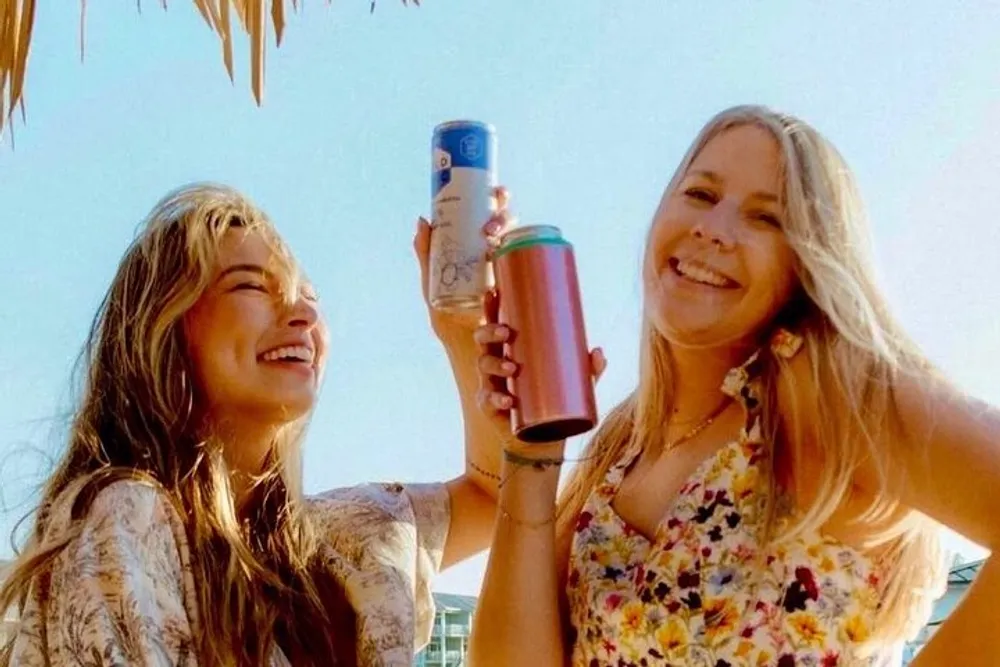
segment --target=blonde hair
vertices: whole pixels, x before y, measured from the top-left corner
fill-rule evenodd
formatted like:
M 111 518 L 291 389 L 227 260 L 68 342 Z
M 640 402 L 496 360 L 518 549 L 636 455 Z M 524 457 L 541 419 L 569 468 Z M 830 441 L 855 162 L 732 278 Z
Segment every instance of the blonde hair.
M 124 257 L 94 322 L 79 364 L 84 372 L 82 398 L 70 429 L 69 446 L 46 485 L 28 546 L 17 558 L 0 593 L 0 611 L 24 606 L 31 590 L 43 585 L 55 557 L 80 532 L 80 521 L 99 492 L 118 479 L 142 479 L 155 483 L 175 506 L 186 527 L 202 628 L 194 638 L 199 663 L 223 665 L 266 665 L 276 642 L 296 665 L 355 665 L 355 616 L 340 585 L 317 559 L 317 540 L 302 509 L 301 445 L 307 417 L 283 426 L 273 442 L 265 471 L 255 480 L 246 500 L 237 508 L 220 442 L 205 433 L 184 336 L 183 317 L 203 293 L 217 270 L 221 240 L 234 227 L 260 233 L 273 249 L 287 299 L 297 277 L 295 261 L 264 214 L 236 191 L 219 185 L 198 184 L 175 190 L 156 205 Z M 49 521 L 55 501 L 71 503 L 74 521 L 66 527 Z M 11 641 L 0 654 L 0 665 L 10 664 Z
M 665 191 L 664 199 L 674 191 L 707 141 L 733 127 L 752 125 L 765 129 L 777 140 L 782 156 L 784 231 L 796 257 L 801 293 L 775 321 L 805 338 L 801 354 L 808 355 L 814 384 L 825 391 L 793 392 L 790 406 L 778 401 L 778 383 L 792 377 L 781 371 L 787 362 L 775 355 L 764 355 L 761 381 L 763 432 L 779 453 L 783 438 L 791 448 L 801 443 L 802 433 L 794 433 L 803 415 L 814 415 L 823 429 L 814 435 L 823 462 L 815 501 L 781 530 L 775 529 L 777 471 L 771 470 L 766 501 L 765 540 L 774 544 L 820 527 L 834 514 L 851 488 L 853 472 L 869 458 L 878 472 L 882 488 L 874 504 L 855 519 L 883 527 L 871 547 L 877 546 L 886 571 L 881 602 L 869 646 L 913 637 L 926 619 L 934 598 L 942 593 L 946 572 L 939 544 L 939 526 L 920 514 L 902 511 L 889 489 L 895 451 L 879 444 L 888 441 L 903 443 L 906 436 L 893 394 L 900 377 L 937 378 L 936 372 L 893 318 L 876 284 L 866 220 L 855 184 L 843 157 L 815 129 L 795 118 L 757 106 L 738 106 L 719 113 L 703 128 L 684 157 Z M 567 481 L 560 498 L 557 529 L 560 539 L 568 539 L 588 494 L 632 444 L 657 449 L 665 440 L 673 391 L 670 347 L 645 314 L 643 318 L 638 388 L 608 414 Z M 839 408 L 827 399 L 831 394 L 843 398 Z

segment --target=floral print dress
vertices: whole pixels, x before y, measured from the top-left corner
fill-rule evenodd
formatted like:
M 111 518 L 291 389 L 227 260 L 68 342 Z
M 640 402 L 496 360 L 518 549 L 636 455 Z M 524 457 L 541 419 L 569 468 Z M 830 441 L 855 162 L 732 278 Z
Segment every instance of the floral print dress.
M 858 646 L 868 637 L 879 600 L 879 572 L 875 563 L 857 550 L 814 532 L 765 551 L 758 540 L 763 516 L 763 486 L 770 450 L 761 438 L 753 369 L 757 356 L 728 374 L 723 391 L 743 403 L 748 419 L 738 438 L 707 458 L 684 484 L 651 541 L 627 524 L 611 506 L 623 478 L 641 452 L 635 447 L 626 453 L 589 497 L 578 519 L 572 547 L 567 587 L 573 636 L 573 667 L 677 665 L 688 667 L 830 667 L 889 665 L 898 655 L 898 647 L 862 658 Z
M 100 492 L 82 523 L 82 532 L 57 555 L 50 578 L 34 587 L 15 633 L 11 664 L 20 667 L 201 667 L 192 642 L 201 625 L 187 539 L 181 518 L 165 494 L 150 483 L 119 480 Z M 370 484 L 332 491 L 308 499 L 308 506 L 318 530 L 326 537 L 323 558 L 342 583 L 358 617 L 358 665 L 365 667 L 410 667 L 415 650 L 429 641 L 435 615 L 430 583 L 439 568 L 450 521 L 449 495 L 444 485 Z M 54 504 L 52 526 L 68 526 L 72 493 L 68 492 Z M 290 661 L 276 647 L 269 663 L 274 667 L 287 667 Z

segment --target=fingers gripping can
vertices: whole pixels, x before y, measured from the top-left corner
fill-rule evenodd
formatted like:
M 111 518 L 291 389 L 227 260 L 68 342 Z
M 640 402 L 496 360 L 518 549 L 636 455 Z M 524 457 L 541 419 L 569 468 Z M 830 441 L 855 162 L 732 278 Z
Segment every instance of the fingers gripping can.
M 481 308 L 485 294 L 493 285 L 493 269 L 486 260 L 487 243 L 481 229 L 493 213 L 493 190 L 497 183 L 495 162 L 496 154 L 496 134 L 493 126 L 477 121 L 451 121 L 437 126 L 434 130 L 432 144 L 433 162 L 432 185 L 433 213 L 430 255 L 429 298 L 432 307 L 443 310 L 464 310 Z
M 512 431 L 518 439 L 529 443 L 552 442 L 590 431 L 597 424 L 597 412 L 589 350 L 586 337 L 580 292 L 573 248 L 556 226 L 535 225 L 512 229 L 504 235 L 493 256 L 500 310 L 499 321 L 509 327 L 514 334 L 506 346 L 506 355 L 519 365 L 519 372 L 508 380 L 508 388 L 516 400 L 511 416 Z

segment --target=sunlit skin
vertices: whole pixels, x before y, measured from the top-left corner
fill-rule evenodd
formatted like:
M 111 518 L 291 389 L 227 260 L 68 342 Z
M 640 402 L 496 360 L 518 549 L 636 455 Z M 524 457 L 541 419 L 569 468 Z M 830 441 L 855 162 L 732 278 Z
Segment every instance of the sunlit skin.
M 753 125 L 744 125 L 716 135 L 704 146 L 675 190 L 665 195 L 659 206 L 649 238 L 644 266 L 644 283 L 647 313 L 661 334 L 676 348 L 720 348 L 751 349 L 759 343 L 758 337 L 790 299 L 796 284 L 795 256 L 782 233 L 780 199 L 780 150 L 770 133 Z
M 720 389 L 726 373 L 766 346 L 775 329 L 793 320 L 799 304 L 810 307 L 799 291 L 798 260 L 782 229 L 783 150 L 773 134 L 751 122 L 720 132 L 707 141 L 660 203 L 650 232 L 643 267 L 644 307 L 654 343 L 643 343 L 647 371 L 658 373 L 657 363 L 669 363 L 667 392 L 661 431 L 630 467 L 611 502 L 621 520 L 639 534 L 652 537 L 686 481 L 746 424 L 745 414 Z M 1000 547 L 997 493 L 1000 465 L 996 442 L 1000 427 L 1000 413 L 933 376 L 915 371 L 896 376 L 891 397 L 901 428 L 880 430 L 871 448 L 891 452 L 891 474 L 887 476 L 872 456 L 853 466 L 835 507 L 817 531 L 876 559 L 881 532 L 915 510 L 993 550 Z M 533 664 L 563 666 L 575 647 L 566 641 L 566 584 L 574 530 L 549 529 L 559 483 L 559 470 L 546 468 L 528 475 L 517 467 L 501 491 L 498 505 L 520 521 L 499 524 L 479 601 L 479 620 L 470 640 L 470 660 L 483 665 Z M 817 383 L 817 354 L 827 354 L 828 341 L 811 339 L 808 351 L 783 360 L 774 375 L 773 397 L 784 447 L 774 457 L 777 480 L 799 509 L 813 507 L 826 459 L 824 429 L 859 407 L 838 387 Z M 962 664 L 993 665 L 998 650 L 995 603 L 1000 584 L 1000 563 L 993 557 L 983 567 L 973 588 L 912 664 L 929 667 L 960 657 Z M 483 382 L 493 390 L 480 403 L 492 414 L 504 414 L 506 393 L 493 381 L 505 377 L 499 357 L 489 357 L 480 364 Z M 874 499 L 899 499 L 890 517 L 857 520 Z M 503 342 L 510 333 L 489 325 L 476 332 L 480 343 Z M 535 457 L 562 457 L 565 442 L 532 448 Z M 669 345 L 669 355 L 651 353 L 660 338 Z M 924 610 L 906 600 L 897 615 Z M 803 175 L 806 184 L 823 173 Z M 780 411 L 797 403 L 805 409 Z M 625 436 L 608 446 L 631 442 Z M 620 415 L 616 427 L 628 424 Z
M 281 266 L 271 247 L 260 233 L 232 227 L 222 239 L 215 278 L 184 318 L 185 332 L 200 402 L 205 406 L 206 427 L 230 444 L 225 455 L 234 468 L 252 473 L 260 470 L 276 429 L 307 414 L 315 405 L 326 355 L 328 332 L 311 287 L 302 281 L 281 281 L 277 272 Z M 294 295 L 284 295 L 288 283 L 300 283 Z

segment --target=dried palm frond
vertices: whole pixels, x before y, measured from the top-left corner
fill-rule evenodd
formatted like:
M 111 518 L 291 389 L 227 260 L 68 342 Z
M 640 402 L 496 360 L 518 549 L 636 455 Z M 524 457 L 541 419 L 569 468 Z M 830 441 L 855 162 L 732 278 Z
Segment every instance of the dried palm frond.
M 23 94 L 26 68 L 35 11 L 35 0 L 0 0 L 0 133 L 2 133 L 4 122 L 13 114 L 15 107 L 20 106 L 24 116 Z
M 265 16 L 267 2 L 270 2 L 270 23 L 274 30 L 276 46 L 280 46 L 285 25 L 286 2 L 297 12 L 299 0 L 193 0 L 194 5 L 208 25 L 216 32 L 221 41 L 224 64 L 231 81 L 234 77 L 232 28 L 231 15 L 235 12 L 239 25 L 249 38 L 250 50 L 251 84 L 254 97 L 258 105 L 262 102 L 264 81 L 265 45 L 267 28 Z M 20 106 L 24 117 L 24 84 L 34 18 L 36 0 L 0 0 L 0 136 L 16 107 Z M 83 16 L 81 12 L 80 44 L 82 57 L 83 41 Z M 411 4 L 419 6 L 421 0 L 402 0 L 403 5 Z M 370 0 L 370 11 L 374 13 L 376 0 Z M 158 0 L 163 8 L 167 9 L 167 0 Z M 81 0 L 81 11 L 85 10 L 87 0 Z M 141 0 L 137 0 L 137 7 L 141 12 Z

